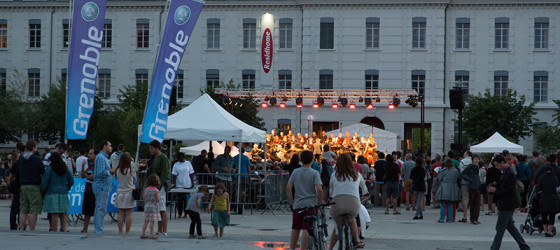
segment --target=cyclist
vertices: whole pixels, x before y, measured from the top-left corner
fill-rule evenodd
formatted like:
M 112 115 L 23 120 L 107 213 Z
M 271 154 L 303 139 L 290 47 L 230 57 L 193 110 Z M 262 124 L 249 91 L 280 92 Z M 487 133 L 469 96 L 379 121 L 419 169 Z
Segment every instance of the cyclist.
M 323 196 L 322 183 L 320 177 L 319 172 L 311 168 L 313 161 L 313 152 L 305 150 L 301 153 L 300 157 L 304 166 L 294 170 L 289 179 L 287 186 L 287 195 L 290 203 L 293 209 L 316 206 L 323 203 Z M 313 215 L 314 210 L 309 210 L 304 212 L 294 211 L 292 218 L 292 228 L 290 244 L 290 249 L 296 249 L 297 244 L 300 232 L 303 229 L 301 245 L 301 249 L 307 249 L 309 238 L 309 234 L 307 230 L 312 224 L 304 221 L 304 217 Z M 295 193 L 291 193 L 294 188 Z
M 360 197 L 359 188 L 365 196 L 365 198 L 369 197 L 363 177 L 353 166 L 351 158 L 348 154 L 343 154 L 338 157 L 335 167 L 335 170 L 330 179 L 330 193 L 333 198 L 335 203 L 332 209 L 333 218 L 335 219 L 337 226 L 332 232 L 329 249 L 332 250 L 338 239 L 337 230 L 344 221 L 343 215 L 349 215 L 351 219 L 348 221 L 353 241 L 356 248 L 364 248 L 365 244 L 358 239 L 358 229 L 356 219 L 360 209 Z

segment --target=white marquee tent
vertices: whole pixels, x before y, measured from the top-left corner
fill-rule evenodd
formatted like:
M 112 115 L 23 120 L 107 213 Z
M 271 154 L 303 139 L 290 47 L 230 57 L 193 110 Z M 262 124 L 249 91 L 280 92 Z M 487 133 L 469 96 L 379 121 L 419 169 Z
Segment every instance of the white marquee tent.
M 523 153 L 524 148 L 520 145 L 513 143 L 509 141 L 496 131 L 493 135 L 483 142 L 479 144 L 470 147 L 470 151 L 474 153 L 491 153 L 502 152 L 503 150 L 507 150 L 511 153 Z
M 369 138 L 370 134 L 372 135 L 376 142 L 378 147 L 378 150 L 384 152 L 391 152 L 397 150 L 397 134 L 384 130 L 366 124 L 360 123 L 347 126 L 334 130 L 327 132 L 327 136 L 330 136 L 330 133 L 334 133 L 336 137 L 340 132 L 344 136 L 347 131 L 352 135 L 357 132 L 358 137 L 362 137 Z
M 210 141 L 204 141 L 196 145 L 185 147 L 181 147 L 179 152 L 183 152 L 187 155 L 199 155 L 203 149 L 207 151 L 209 151 L 209 149 Z M 214 154 L 216 156 L 224 153 L 225 143 L 225 142 L 220 143 L 216 141 L 212 141 L 212 151 Z M 239 151 L 237 147 L 233 146 L 231 149 L 231 156 L 236 156 L 239 152 Z

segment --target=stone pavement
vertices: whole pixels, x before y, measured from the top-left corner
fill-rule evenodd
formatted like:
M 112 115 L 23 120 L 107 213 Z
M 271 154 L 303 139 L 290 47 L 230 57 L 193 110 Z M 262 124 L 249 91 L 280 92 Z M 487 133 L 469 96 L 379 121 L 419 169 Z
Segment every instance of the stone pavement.
M 204 233 L 209 237 L 203 240 L 187 239 L 189 219 L 173 219 L 169 221 L 168 231 L 169 235 L 156 240 L 139 240 L 142 223 L 142 212 L 135 212 L 133 224 L 130 235 L 119 235 L 116 224 L 110 223 L 107 215 L 105 226 L 106 232 L 102 235 L 80 233 L 83 223 L 78 221 L 77 226 L 69 226 L 70 233 L 48 233 L 48 223 L 45 219 L 39 221 L 35 232 L 9 231 L 9 201 L 0 199 L 0 235 L 2 249 L 92 249 L 122 249 L 126 248 L 141 249 L 155 248 L 162 249 L 176 249 L 180 248 L 193 249 L 283 249 L 288 247 L 291 224 L 291 216 L 278 211 L 274 217 L 269 213 L 261 214 L 261 210 L 252 214 L 248 211 L 243 215 L 231 215 L 231 227 L 226 227 L 224 237 L 220 239 L 213 238 L 213 229 L 210 223 L 210 215 L 205 212 L 202 216 Z M 494 228 L 497 216 L 480 215 L 481 226 L 467 223 L 437 223 L 439 209 L 428 208 L 424 215 L 424 220 L 413 221 L 414 211 L 406 211 L 401 207 L 401 215 L 385 215 L 383 207 L 370 209 L 373 221 L 369 229 L 364 232 L 366 249 L 489 249 L 495 232 Z M 533 235 L 522 234 L 532 249 L 560 249 L 560 236 L 547 238 L 537 232 Z M 507 231 L 501 249 L 517 249 L 517 245 Z M 517 226 L 525 220 L 526 214 L 516 213 L 515 220 Z M 329 231 L 333 229 L 334 222 L 329 220 Z M 93 224 L 88 231 L 93 232 Z M 46 218 L 45 213 L 39 218 Z

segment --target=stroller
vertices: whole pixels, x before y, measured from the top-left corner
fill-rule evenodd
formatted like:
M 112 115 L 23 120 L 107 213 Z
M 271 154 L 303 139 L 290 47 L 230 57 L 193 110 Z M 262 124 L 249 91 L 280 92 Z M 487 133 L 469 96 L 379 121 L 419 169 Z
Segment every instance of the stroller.
M 531 235 L 538 230 L 539 233 L 542 233 L 543 229 L 543 220 L 542 215 L 540 212 L 539 204 L 540 192 L 537 186 L 533 187 L 528 200 L 527 207 L 528 211 L 527 213 L 527 217 L 524 223 L 520 225 L 520 232 L 523 233 L 525 232 Z M 554 226 L 553 231 L 553 235 L 557 234 L 556 233 L 556 229 Z

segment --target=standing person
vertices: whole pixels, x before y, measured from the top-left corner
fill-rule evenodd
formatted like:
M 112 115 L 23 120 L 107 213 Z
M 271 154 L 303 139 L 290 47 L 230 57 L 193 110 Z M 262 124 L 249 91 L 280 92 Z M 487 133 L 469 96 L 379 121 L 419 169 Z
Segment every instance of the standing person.
M 459 187 L 457 184 L 460 176 L 460 172 L 454 167 L 452 159 L 445 162 L 445 168 L 441 169 L 436 180 L 439 184 L 438 189 L 436 195 L 436 199 L 440 202 L 441 206 L 440 211 L 440 217 L 438 222 L 443 223 L 445 222 L 445 218 L 447 217 L 447 222 L 453 222 L 453 203 L 461 200 L 461 192 Z
M 385 206 L 386 193 L 385 182 L 385 166 L 386 162 L 385 159 L 385 155 L 382 151 L 378 155 L 379 159 L 374 164 L 374 168 L 375 180 L 373 196 L 374 205 L 377 206 Z
M 119 144 L 117 148 L 118 151 L 115 152 L 111 154 L 110 159 L 110 163 L 112 168 L 117 168 L 119 164 L 121 156 L 123 155 L 125 148 L 124 144 Z
M 60 231 L 63 232 L 67 232 L 67 222 L 66 213 L 70 210 L 68 195 L 68 191 L 72 188 L 74 181 L 71 171 L 66 166 L 62 159 L 61 155 L 54 151 L 50 158 L 51 163 L 50 167 L 47 167 L 41 181 L 41 190 L 44 194 L 44 205 L 43 210 L 46 212 L 51 214 L 50 223 L 50 231 L 57 231 L 57 226 L 59 219 L 61 224 Z
M 76 170 L 77 174 L 81 176 L 83 174 L 81 174 L 83 170 L 87 169 L 87 159 L 86 154 L 87 152 L 85 148 L 80 148 L 79 151 L 80 156 L 77 158 L 76 163 Z
M 233 168 L 236 169 L 239 174 L 241 174 L 241 177 L 248 177 L 251 173 L 251 162 L 248 156 L 244 154 L 246 149 L 242 148 L 241 150 L 241 154 L 236 155 L 233 159 Z M 239 167 L 239 157 L 241 157 L 241 164 Z
M 208 195 L 208 187 L 205 185 L 201 185 L 198 189 L 196 193 L 192 194 L 188 202 L 186 209 L 186 214 L 188 214 L 191 220 L 189 232 L 189 238 L 195 238 L 202 239 L 206 238 L 202 233 L 201 225 L 200 208 L 202 199 Z M 197 230 L 197 236 L 194 235 L 195 231 L 195 226 Z
M 501 176 L 501 170 L 500 170 L 494 166 L 492 162 L 488 165 L 486 176 L 487 196 L 488 204 L 488 211 L 485 215 L 491 215 L 495 213 L 494 200 L 494 189 L 489 188 L 493 186 L 495 187 L 495 183 L 496 183 L 500 180 Z
M 231 187 L 230 183 L 231 185 L 232 178 L 231 180 L 231 175 L 233 168 L 233 163 L 234 165 L 233 159 L 230 154 L 231 152 L 231 147 L 227 145 L 224 149 L 224 153 L 216 157 L 215 161 L 213 165 L 213 172 L 218 172 L 217 178 L 223 182 L 227 183 L 229 190 Z
M 505 158 L 501 155 L 496 155 L 493 160 L 493 165 L 503 173 L 500 180 L 491 184 L 489 191 L 494 192 L 494 196 L 498 209 L 498 217 L 496 225 L 496 234 L 493 242 L 491 246 L 491 250 L 496 250 L 500 248 L 505 230 L 507 229 L 518 244 L 520 249 L 531 249 L 524 240 L 514 223 L 513 216 L 514 211 L 518 205 L 516 194 L 516 178 L 511 167 L 507 165 Z
M 327 161 L 328 164 L 332 166 L 335 165 L 337 156 L 335 152 L 330 151 L 330 147 L 329 146 L 325 144 L 323 147 L 323 151 L 322 155 L 323 159 Z
M 300 162 L 299 164 L 300 160 L 299 154 L 295 153 L 294 153 L 291 158 L 286 170 L 288 171 L 290 175 L 292 174 L 294 170 L 300 167 L 301 167 Z
M 528 163 L 531 168 L 532 175 L 530 179 L 530 183 L 535 185 L 538 183 L 535 183 L 535 177 L 540 168 L 546 164 L 546 160 L 543 157 L 539 156 L 539 152 L 537 151 L 533 151 L 532 153 L 533 157 Z
M 47 148 L 45 148 L 45 152 L 46 154 L 43 158 L 43 164 L 46 166 L 50 166 L 50 162 L 51 162 L 50 158 L 52 154 L 52 153 L 56 152 L 60 154 L 62 158 L 66 165 L 66 158 L 65 154 L 67 149 L 67 145 L 64 143 L 62 142 L 57 144 L 54 151 L 50 152 L 47 153 Z
M 14 182 L 12 185 L 16 188 L 9 190 L 12 195 L 12 200 L 10 206 L 10 230 L 18 230 L 18 226 L 20 209 L 20 189 L 19 162 L 20 154 L 25 151 L 25 145 L 21 142 L 16 143 L 16 149 L 12 154 L 8 155 L 12 157 L 7 157 L 11 160 L 10 167 L 8 178 L 8 187 L 10 187 L 10 183 Z
M 528 194 L 528 193 L 530 186 L 531 185 L 530 180 L 532 176 L 532 172 L 531 168 L 527 162 L 527 156 L 525 155 L 521 155 L 519 159 L 519 162 L 517 166 L 517 180 L 521 181 L 524 185 L 524 188 L 522 193 L 520 193 L 521 199 L 521 206 L 520 211 L 524 213 L 527 206 Z
M 391 202 L 393 206 L 393 215 L 398 215 L 401 213 L 397 209 L 397 200 L 399 196 L 399 179 L 400 169 L 393 157 L 393 155 L 387 154 L 385 161 L 386 161 L 384 167 L 385 176 L 386 198 L 385 205 L 386 209 L 385 214 L 389 214 L 389 203 Z
M 173 180 L 174 186 L 178 188 L 192 188 L 194 182 L 193 179 L 193 175 L 195 172 L 190 162 L 185 160 L 185 154 L 180 151 L 177 155 L 178 161 L 174 165 L 172 170 Z M 186 203 L 186 195 L 181 195 L 178 200 L 177 208 L 179 217 L 183 217 L 183 212 L 185 211 L 184 218 L 188 217 L 185 209 Z
M 424 161 L 422 157 L 418 157 L 416 161 L 416 166 L 411 170 L 410 177 L 412 181 L 411 190 L 416 201 L 416 213 L 412 220 L 423 220 L 423 214 L 422 201 L 427 188 L 424 181 L 427 174 L 426 170 L 424 167 Z
M 543 216 L 543 229 L 546 237 L 552 237 L 554 236 L 553 232 L 555 219 L 555 215 L 560 211 L 559 198 L 557 191 L 557 189 L 560 184 L 558 178 L 553 174 L 553 170 L 551 166 L 544 166 L 544 174 L 539 178 L 538 187 L 542 192 L 539 201 L 540 211 Z
M 469 184 L 467 180 L 468 179 L 462 179 L 461 182 L 461 204 L 462 206 L 463 218 L 457 222 L 467 223 L 467 209 L 469 202 Z M 459 167 L 460 172 L 462 173 L 468 166 L 472 165 L 472 152 L 468 151 L 465 151 L 463 158 L 460 162 Z
M 95 229 L 95 233 L 99 234 L 104 232 L 104 220 L 106 213 L 106 209 L 109 196 L 109 193 L 112 189 L 112 183 L 111 168 L 108 157 L 112 150 L 111 142 L 107 141 L 102 141 L 99 147 L 100 148 L 100 152 L 95 160 L 94 169 L 94 177 L 92 187 L 96 200 L 94 223 Z
M 438 175 L 438 172 L 441 170 L 442 166 L 441 155 L 437 154 L 436 153 L 435 161 L 436 162 L 431 165 L 430 174 L 432 178 L 432 182 L 431 195 L 433 204 L 433 208 L 440 208 L 440 204 L 438 202 L 436 198 L 436 195 L 438 188 L 439 183 L 435 181 Z
M 133 210 L 136 205 L 136 202 L 131 194 L 136 187 L 136 174 L 134 170 L 131 165 L 132 158 L 129 153 L 123 153 L 119 158 L 119 162 L 115 170 L 115 176 L 118 182 L 117 193 L 115 200 L 115 206 L 119 209 L 117 222 L 119 234 L 123 234 L 123 223 L 126 217 L 126 229 L 125 233 L 128 234 L 132 225 L 133 215 Z
M 314 161 L 319 162 L 320 162 L 320 158 L 322 153 L 322 148 L 321 139 L 317 138 L 315 141 L 315 143 L 313 145 Z
M 338 237 L 336 233 L 343 222 L 345 218 L 341 216 L 345 214 L 350 214 L 349 228 L 350 226 L 353 241 L 355 242 L 356 248 L 364 248 L 364 243 L 360 241 L 358 236 L 359 234 L 358 226 L 355 218 L 359 214 L 361 203 L 360 205 L 361 198 L 359 192 L 361 190 L 365 197 L 369 197 L 369 194 L 365 185 L 364 179 L 357 169 L 355 169 L 349 154 L 342 154 L 337 160 L 335 172 L 332 175 L 330 179 L 330 192 L 335 204 L 333 206 L 332 211 L 332 215 L 336 222 L 337 227 L 333 229 L 331 236 L 329 249 L 332 250 L 337 241 Z
M 210 171 L 207 166 L 206 163 L 207 157 L 206 159 L 207 153 L 207 152 L 204 148 L 199 155 L 192 158 L 191 163 L 192 166 L 196 174 L 197 173 L 210 173 Z
M 323 203 L 323 195 L 322 184 L 319 173 L 311 168 L 313 161 L 313 152 L 305 150 L 300 155 L 301 160 L 304 165 L 303 167 L 295 169 L 289 179 L 287 184 L 286 191 L 290 204 L 294 210 L 305 207 L 311 207 Z M 294 211 L 292 215 L 292 228 L 290 242 L 290 249 L 296 249 L 297 244 L 301 230 L 303 229 L 301 245 L 301 249 L 307 249 L 308 244 L 309 234 L 307 230 L 310 226 L 310 222 L 304 221 L 304 217 L 314 215 L 312 210 L 298 212 Z M 327 147 L 327 152 L 330 152 Z M 293 189 L 296 192 L 292 193 Z
M 19 227 L 20 231 L 25 231 L 26 223 L 29 219 L 29 229 L 34 232 L 37 221 L 37 216 L 41 213 L 43 200 L 41 190 L 41 178 L 44 173 L 45 169 L 39 156 L 35 154 L 37 150 L 37 142 L 33 140 L 28 140 L 25 147 L 25 152 L 20 156 L 18 161 L 20 189 L 20 204 Z
M 154 235 L 154 221 L 162 221 L 161 215 L 159 210 L 160 192 L 158 188 L 161 184 L 158 176 L 152 173 L 147 180 L 147 188 L 143 191 L 144 206 L 143 223 L 142 232 L 140 238 L 142 239 L 146 239 L 149 237 L 144 234 L 149 223 L 150 227 L 150 234 L 149 238 L 157 241 L 158 237 Z
M 470 223 L 477 225 L 481 223 L 478 221 L 480 210 L 480 182 L 479 167 L 478 165 L 480 161 L 480 158 L 477 154 L 472 157 L 472 163 L 465 168 L 461 174 L 461 179 L 468 181 L 468 189 L 469 201 L 468 205 L 470 208 Z
M 158 221 L 158 230 L 157 235 L 167 236 L 167 223 L 166 200 L 166 196 L 167 192 L 165 183 L 169 180 L 169 171 L 170 165 L 169 160 L 167 156 L 161 152 L 161 146 L 160 142 L 154 140 L 149 143 L 149 149 L 150 153 L 154 158 L 152 165 L 152 174 L 157 175 L 160 181 L 160 186 L 158 187 L 160 191 L 160 197 L 158 205 L 161 216 L 161 221 Z
M 90 222 L 91 217 L 95 215 L 95 197 L 92 186 L 94 177 L 94 166 L 95 160 L 99 153 L 99 150 L 91 148 L 88 153 L 87 165 L 87 169 L 82 170 L 81 174 L 81 178 L 86 178 L 85 187 L 82 206 L 82 213 L 84 216 L 84 224 L 83 228 L 81 232 L 83 233 L 87 233 Z
M 218 237 L 218 227 L 219 229 L 219 237 L 223 237 L 224 230 L 225 226 L 229 226 L 230 220 L 230 210 L 231 212 L 230 198 L 223 183 L 217 183 L 215 187 L 214 192 L 210 201 L 209 206 L 207 209 L 208 211 L 213 204 L 214 208 L 214 211 L 212 219 L 212 226 L 213 224 L 215 234 L 214 237 Z
M 413 197 L 411 188 L 413 181 L 410 176 L 412 169 L 415 168 L 417 164 L 412 160 L 412 154 L 408 152 L 405 156 L 405 161 L 402 166 L 402 172 L 401 170 L 404 185 L 404 189 L 406 193 L 405 195 L 405 199 L 407 204 L 406 206 L 406 210 L 408 211 L 412 208 L 414 211 L 414 197 Z M 422 202 L 422 200 L 419 201 Z

